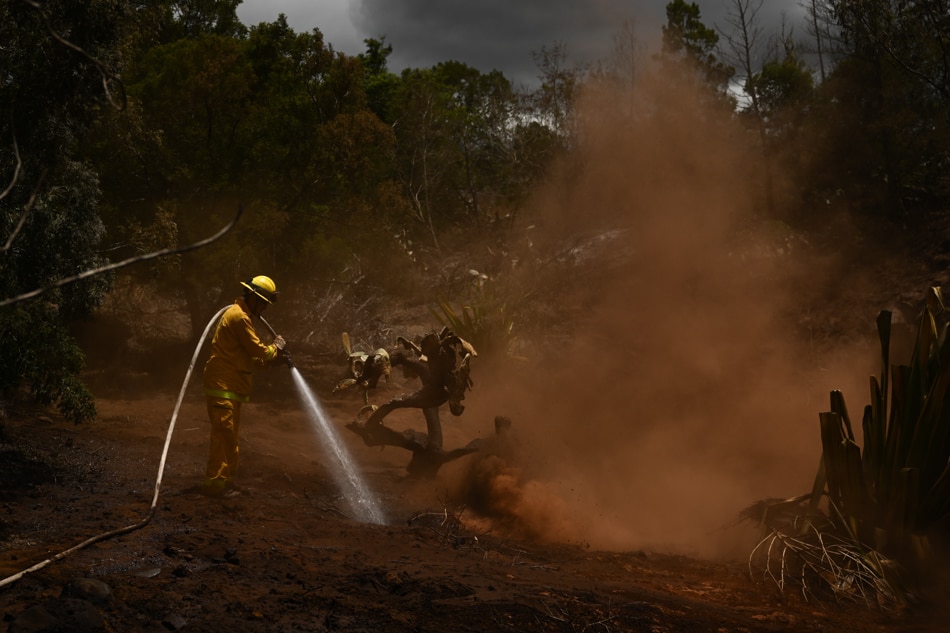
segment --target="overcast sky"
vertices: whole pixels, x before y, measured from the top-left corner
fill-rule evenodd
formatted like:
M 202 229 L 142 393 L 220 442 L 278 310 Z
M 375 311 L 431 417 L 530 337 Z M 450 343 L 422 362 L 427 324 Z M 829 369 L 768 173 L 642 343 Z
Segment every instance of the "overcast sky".
M 365 51 L 364 39 L 384 37 L 393 47 L 389 70 L 397 72 L 407 67 L 428 68 L 442 61 L 457 60 L 484 71 L 500 70 L 517 84 L 531 84 L 538 74 L 531 53 L 559 42 L 565 44 L 569 60 L 578 64 L 604 58 L 611 49 L 612 36 L 626 19 L 633 22 L 638 40 L 649 45 L 660 37 L 668 0 L 244 0 L 237 13 L 247 26 L 274 21 L 283 12 L 294 31 L 303 32 L 318 28 L 335 50 L 354 56 Z M 805 37 L 801 0 L 764 0 L 757 18 L 767 35 L 779 32 L 783 17 L 797 37 Z M 735 0 L 694 0 L 700 8 L 703 22 L 708 26 L 730 31 L 727 19 Z

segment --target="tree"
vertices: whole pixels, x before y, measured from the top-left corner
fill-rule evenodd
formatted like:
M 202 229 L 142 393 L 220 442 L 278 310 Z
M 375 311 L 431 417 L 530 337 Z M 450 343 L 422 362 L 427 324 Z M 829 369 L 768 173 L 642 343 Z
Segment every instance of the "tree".
M 256 80 L 245 142 L 251 149 L 242 182 L 262 201 L 286 216 L 286 225 L 279 238 L 279 248 L 274 260 L 283 277 L 306 277 L 306 283 L 320 290 L 320 279 L 332 280 L 355 260 L 366 263 L 366 268 L 378 275 L 391 273 L 385 263 L 398 245 L 393 243 L 391 219 L 403 205 L 392 200 L 395 135 L 393 129 L 369 108 L 366 71 L 362 58 L 343 55 L 324 42 L 321 32 L 294 33 L 283 19 L 253 28 L 246 47 Z M 295 271 L 326 271 L 318 278 Z M 376 62 L 380 73 L 384 73 L 384 53 Z
M 774 135 L 778 132 L 782 111 L 792 108 L 800 110 L 808 101 L 813 91 L 814 85 L 811 72 L 796 53 L 794 45 L 788 41 L 782 58 L 775 57 L 765 62 L 759 70 L 751 75 L 747 82 L 748 90 L 757 94 L 757 111 L 760 116 L 768 120 L 770 133 Z
M 388 70 L 388 60 L 393 50 L 392 44 L 385 44 L 385 37 L 378 39 L 365 39 L 366 52 L 358 56 L 365 74 L 365 90 L 369 107 L 383 122 L 392 123 L 392 114 L 388 111 L 393 99 L 393 92 L 398 85 L 399 77 Z
M 128 226 L 121 211 L 132 194 L 139 196 L 142 218 L 162 209 L 172 230 L 163 234 L 169 245 L 190 243 L 221 225 L 243 199 L 235 185 L 244 176 L 250 150 L 244 130 L 252 111 L 251 97 L 256 79 L 240 39 L 219 35 L 203 35 L 153 47 L 128 70 L 127 77 L 132 116 L 140 116 L 145 135 L 157 141 L 140 147 L 140 159 L 120 170 L 127 182 L 139 185 L 128 189 L 121 185 L 110 190 L 111 207 L 121 212 L 112 222 L 122 228 L 128 244 L 135 244 L 139 238 L 133 231 L 140 225 Z M 282 226 L 279 220 L 269 223 L 258 219 L 261 209 L 251 208 L 236 232 L 199 256 L 186 256 L 187 267 L 175 263 L 156 278 L 187 303 L 193 335 L 197 338 L 213 308 L 232 296 L 235 279 L 252 276 L 268 258 L 260 240 L 274 237 L 273 227 Z M 263 227 L 272 229 L 247 238 L 247 232 Z M 236 253 L 240 255 L 237 267 L 229 261 Z M 157 223 L 145 220 L 141 226 L 157 227 Z
M 667 24 L 662 27 L 662 47 L 661 60 L 668 65 L 683 67 L 697 73 L 712 88 L 722 95 L 726 94 L 729 82 L 736 71 L 720 60 L 716 54 L 719 37 L 714 30 L 704 25 L 701 20 L 700 9 L 696 3 L 687 3 L 683 0 L 673 0 L 666 5 Z
M 726 21 L 732 28 L 731 32 L 722 33 L 731 52 L 732 61 L 744 78 L 743 87 L 749 98 L 749 104 L 746 111 L 750 116 L 752 126 L 757 133 L 763 158 L 763 174 L 767 215 L 771 217 L 774 213 L 773 166 L 771 157 L 766 146 L 767 140 L 764 117 L 759 95 L 759 84 L 754 81 L 757 70 L 761 34 L 762 30 L 756 18 L 764 0 L 732 0 Z
M 591 89 L 593 85 L 602 84 L 606 86 L 610 99 L 615 100 L 618 119 L 629 120 L 635 116 L 635 109 L 636 90 L 642 74 L 646 48 L 638 39 L 634 22 L 625 20 L 620 28 L 612 37 L 612 49 L 607 58 L 597 66 L 591 76 L 592 82 L 588 82 L 587 89 Z
M 447 60 L 429 69 L 409 69 L 403 72 L 386 111 L 392 117 L 397 143 L 394 165 L 412 208 L 412 220 L 427 233 L 427 239 L 437 251 L 441 246 L 441 232 L 452 227 L 496 227 L 524 194 L 535 175 L 524 150 L 528 148 L 520 97 L 513 89 L 510 81 L 499 71 L 484 73 L 461 62 Z
M 248 30 L 239 20 L 236 11 L 242 0 L 138 0 L 132 16 L 137 25 L 132 34 L 135 41 L 134 50 L 142 51 L 156 45 L 167 44 L 178 40 L 196 38 L 206 35 L 217 35 L 227 37 L 244 37 Z
M 846 44 L 850 44 L 854 52 L 862 51 L 886 59 L 903 73 L 912 77 L 944 101 L 950 101 L 950 9 L 950 3 L 946 0 L 830 0 L 839 21 Z
M 400 180 L 410 202 L 414 220 L 424 228 L 433 246 L 438 249 L 437 213 L 441 207 L 440 199 L 444 194 L 444 170 L 450 150 L 449 125 L 447 118 L 449 96 L 440 86 L 430 70 L 407 69 L 402 74 L 393 109 L 397 144 L 396 164 Z
M 823 100 L 813 112 L 822 118 L 822 136 L 815 145 L 822 148 L 813 167 L 814 183 L 826 188 L 819 195 L 826 198 L 828 189 L 840 190 L 851 199 L 855 209 L 912 227 L 924 220 L 927 208 L 938 208 L 950 192 L 944 174 L 950 155 L 950 128 L 948 92 L 948 5 L 946 0 L 930 0 L 910 3 L 899 0 L 828 0 L 835 24 L 823 30 L 838 33 L 839 61 L 822 86 Z
M 0 3 L 0 67 L 4 68 L 4 81 L 0 83 L 0 173 L 5 181 L 0 194 L 0 223 L 3 245 L 0 255 L 0 296 L 11 297 L 101 264 L 105 260 L 99 250 L 105 233 L 99 214 L 99 182 L 91 165 L 77 159 L 76 143 L 101 108 L 111 101 L 121 105 L 123 92 L 114 75 L 120 63 L 119 46 L 127 18 L 120 3 L 106 2 L 77 3 L 52 1 L 40 5 L 27 0 Z M 63 415 L 77 423 L 96 415 L 92 397 L 78 377 L 85 358 L 67 328 L 75 320 L 88 317 L 101 300 L 111 281 L 105 275 L 61 287 L 38 298 L 0 308 L 0 392 L 8 395 L 25 385 L 39 403 L 56 403 Z
M 806 26 L 808 33 L 814 38 L 814 49 L 809 52 L 813 52 L 817 60 L 819 73 L 819 81 L 823 83 L 826 79 L 830 61 L 829 55 L 833 53 L 832 47 L 835 39 L 834 34 L 834 22 L 829 0 L 806 0 L 802 3 L 806 10 L 807 21 Z
M 462 222 L 478 225 L 484 224 L 499 216 L 511 194 L 510 179 L 510 136 L 511 124 L 515 117 L 516 99 L 510 81 L 499 71 L 484 73 L 462 63 L 449 61 L 438 64 L 434 69 L 437 81 L 451 93 L 448 115 L 455 148 L 452 169 L 448 174 L 448 182 L 464 214 L 461 218 Z
M 754 83 L 750 83 L 760 64 L 762 27 L 756 18 L 765 0 L 731 0 L 729 12 L 726 17 L 726 22 L 732 30 L 722 32 L 730 53 L 730 60 L 745 80 L 743 87 L 749 98 L 749 109 L 757 118 L 761 118 L 761 109 L 758 102 L 759 96 Z
M 535 116 L 552 129 L 565 148 L 573 145 L 576 120 L 575 101 L 584 70 L 568 64 L 567 49 L 563 42 L 557 42 L 550 48 L 543 46 L 540 50 L 532 53 L 532 57 L 539 71 L 540 86 L 534 91 L 530 98 Z
M 150 47 L 138 55 L 127 73 L 131 114 L 115 120 L 106 143 L 96 150 L 97 159 L 109 161 L 117 177 L 109 193 L 110 208 L 126 211 L 110 218 L 127 246 L 138 245 L 146 235 L 163 238 L 167 245 L 190 242 L 219 224 L 243 201 L 248 209 L 234 233 L 196 257 L 189 255 L 142 281 L 158 284 L 171 297 L 186 300 L 195 337 L 214 308 L 231 298 L 236 280 L 265 270 L 286 282 L 300 270 L 324 270 L 328 279 L 357 250 L 361 231 L 368 230 L 367 243 L 376 243 L 374 232 L 388 228 L 369 212 L 379 196 L 389 195 L 386 184 L 392 177 L 393 131 L 368 110 L 360 62 L 327 46 L 319 30 L 296 34 L 281 15 L 275 22 L 254 26 L 244 36 L 203 33 Z M 132 223 L 128 222 L 130 205 L 138 210 Z M 352 234 L 352 245 L 338 236 Z M 308 274 L 308 284 L 319 283 Z M 117 164 L 111 156 L 126 158 Z
M 798 56 L 792 41 L 787 41 L 782 56 L 771 57 L 746 82 L 747 90 L 756 94 L 757 112 L 747 111 L 759 133 L 759 139 L 763 153 L 763 164 L 765 169 L 769 217 L 788 221 L 800 212 L 801 199 L 796 179 L 803 177 L 805 159 L 811 153 L 801 150 L 810 144 L 811 138 L 808 132 L 815 129 L 808 125 L 810 113 L 815 101 L 812 72 Z M 774 178 L 775 173 L 783 174 L 784 178 Z

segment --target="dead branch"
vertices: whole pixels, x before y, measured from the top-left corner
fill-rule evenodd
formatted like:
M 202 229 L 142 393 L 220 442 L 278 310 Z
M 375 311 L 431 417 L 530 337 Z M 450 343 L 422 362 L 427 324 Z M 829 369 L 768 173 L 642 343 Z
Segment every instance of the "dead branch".
M 0 195 L 0 200 L 6 197 L 15 186 L 19 178 L 22 168 L 22 160 L 19 151 L 15 128 L 13 124 L 13 115 L 11 109 L 11 129 L 13 149 L 16 160 L 16 166 L 10 183 L 4 191 Z M 9 244 L 3 249 L 5 250 L 9 248 Z M 21 218 L 21 225 L 23 221 Z
M 886 609 L 899 606 L 902 600 L 899 589 L 888 575 L 887 569 L 891 562 L 879 554 L 862 546 L 858 543 L 812 528 L 812 533 L 803 537 L 793 536 L 774 529 L 757 544 L 749 558 L 750 574 L 755 566 L 754 559 L 761 556 L 762 575 L 772 580 L 782 593 L 789 583 L 799 586 L 805 601 L 817 597 L 817 589 L 811 586 L 811 579 L 831 590 L 835 597 L 877 606 Z
M 96 69 L 100 75 L 107 100 L 118 110 L 125 110 L 127 101 L 124 85 L 121 80 L 106 69 L 105 65 L 77 45 L 71 42 L 59 34 L 51 25 L 46 14 L 40 4 L 34 0 L 22 0 L 27 4 L 36 9 L 49 33 L 56 41 L 86 58 Z M 109 87 L 110 81 L 120 88 L 120 103 L 116 102 Z
M 20 232 L 25 224 L 34 204 L 39 191 L 46 174 L 45 169 L 43 173 L 40 177 L 34 190 L 26 204 L 16 225 L 8 238 L 6 243 L 0 251 L 4 253 L 8 251 L 12 246 L 13 242 Z M 10 183 L 12 188 L 14 183 Z
M 80 47 L 59 34 L 51 25 L 47 15 L 40 4 L 34 0 L 22 0 L 37 11 L 51 37 L 64 46 L 78 53 L 88 60 L 96 69 L 102 80 L 103 90 L 106 98 L 112 106 L 119 110 L 124 110 L 127 105 L 127 98 L 123 82 L 107 69 L 104 64 Z M 0 200 L 4 199 L 19 181 L 22 169 L 22 160 L 19 151 L 13 114 L 11 109 L 11 131 L 13 138 L 13 148 L 16 159 L 16 166 L 10 183 L 0 195 Z M 22 229 L 31 210 L 39 189 L 39 184 L 25 207 L 15 228 L 0 252 L 5 252 L 10 249 L 14 240 Z M 110 88 L 110 82 L 119 87 L 120 94 L 120 102 L 116 101 Z M 43 180 L 42 176 L 39 182 Z

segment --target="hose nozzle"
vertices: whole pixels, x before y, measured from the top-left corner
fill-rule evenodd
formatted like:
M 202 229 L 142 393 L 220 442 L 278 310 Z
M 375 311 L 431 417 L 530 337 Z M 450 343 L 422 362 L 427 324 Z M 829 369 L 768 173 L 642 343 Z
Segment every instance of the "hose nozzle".
M 294 368 L 294 364 L 288 351 L 283 347 L 281 347 L 278 353 L 279 357 L 286 363 L 289 368 Z M 279 337 L 274 328 L 261 315 L 257 315 L 260 320 L 270 332 L 275 339 Z

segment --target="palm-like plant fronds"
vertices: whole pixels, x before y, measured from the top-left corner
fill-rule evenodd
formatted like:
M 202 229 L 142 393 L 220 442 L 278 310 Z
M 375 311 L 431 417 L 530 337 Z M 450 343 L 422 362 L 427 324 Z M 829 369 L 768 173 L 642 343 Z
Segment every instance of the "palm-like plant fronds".
M 783 588 L 789 579 L 789 561 L 794 558 L 804 592 L 813 593 L 814 579 L 819 579 L 838 596 L 846 595 L 879 605 L 902 603 L 908 593 L 898 569 L 911 571 L 925 569 L 933 536 L 942 537 L 940 522 L 950 511 L 950 342 L 948 338 L 948 312 L 939 287 L 931 288 L 919 322 L 915 347 L 909 365 L 890 365 L 891 312 L 882 310 L 877 319 L 881 348 L 881 374 L 870 378 L 870 403 L 864 407 L 862 423 L 863 449 L 858 445 L 842 392 L 832 390 L 830 411 L 819 413 L 822 458 L 811 494 L 790 500 L 761 502 L 753 507 L 758 516 L 785 515 L 785 521 L 761 522 L 765 535 L 750 556 L 750 567 L 760 567 Z

